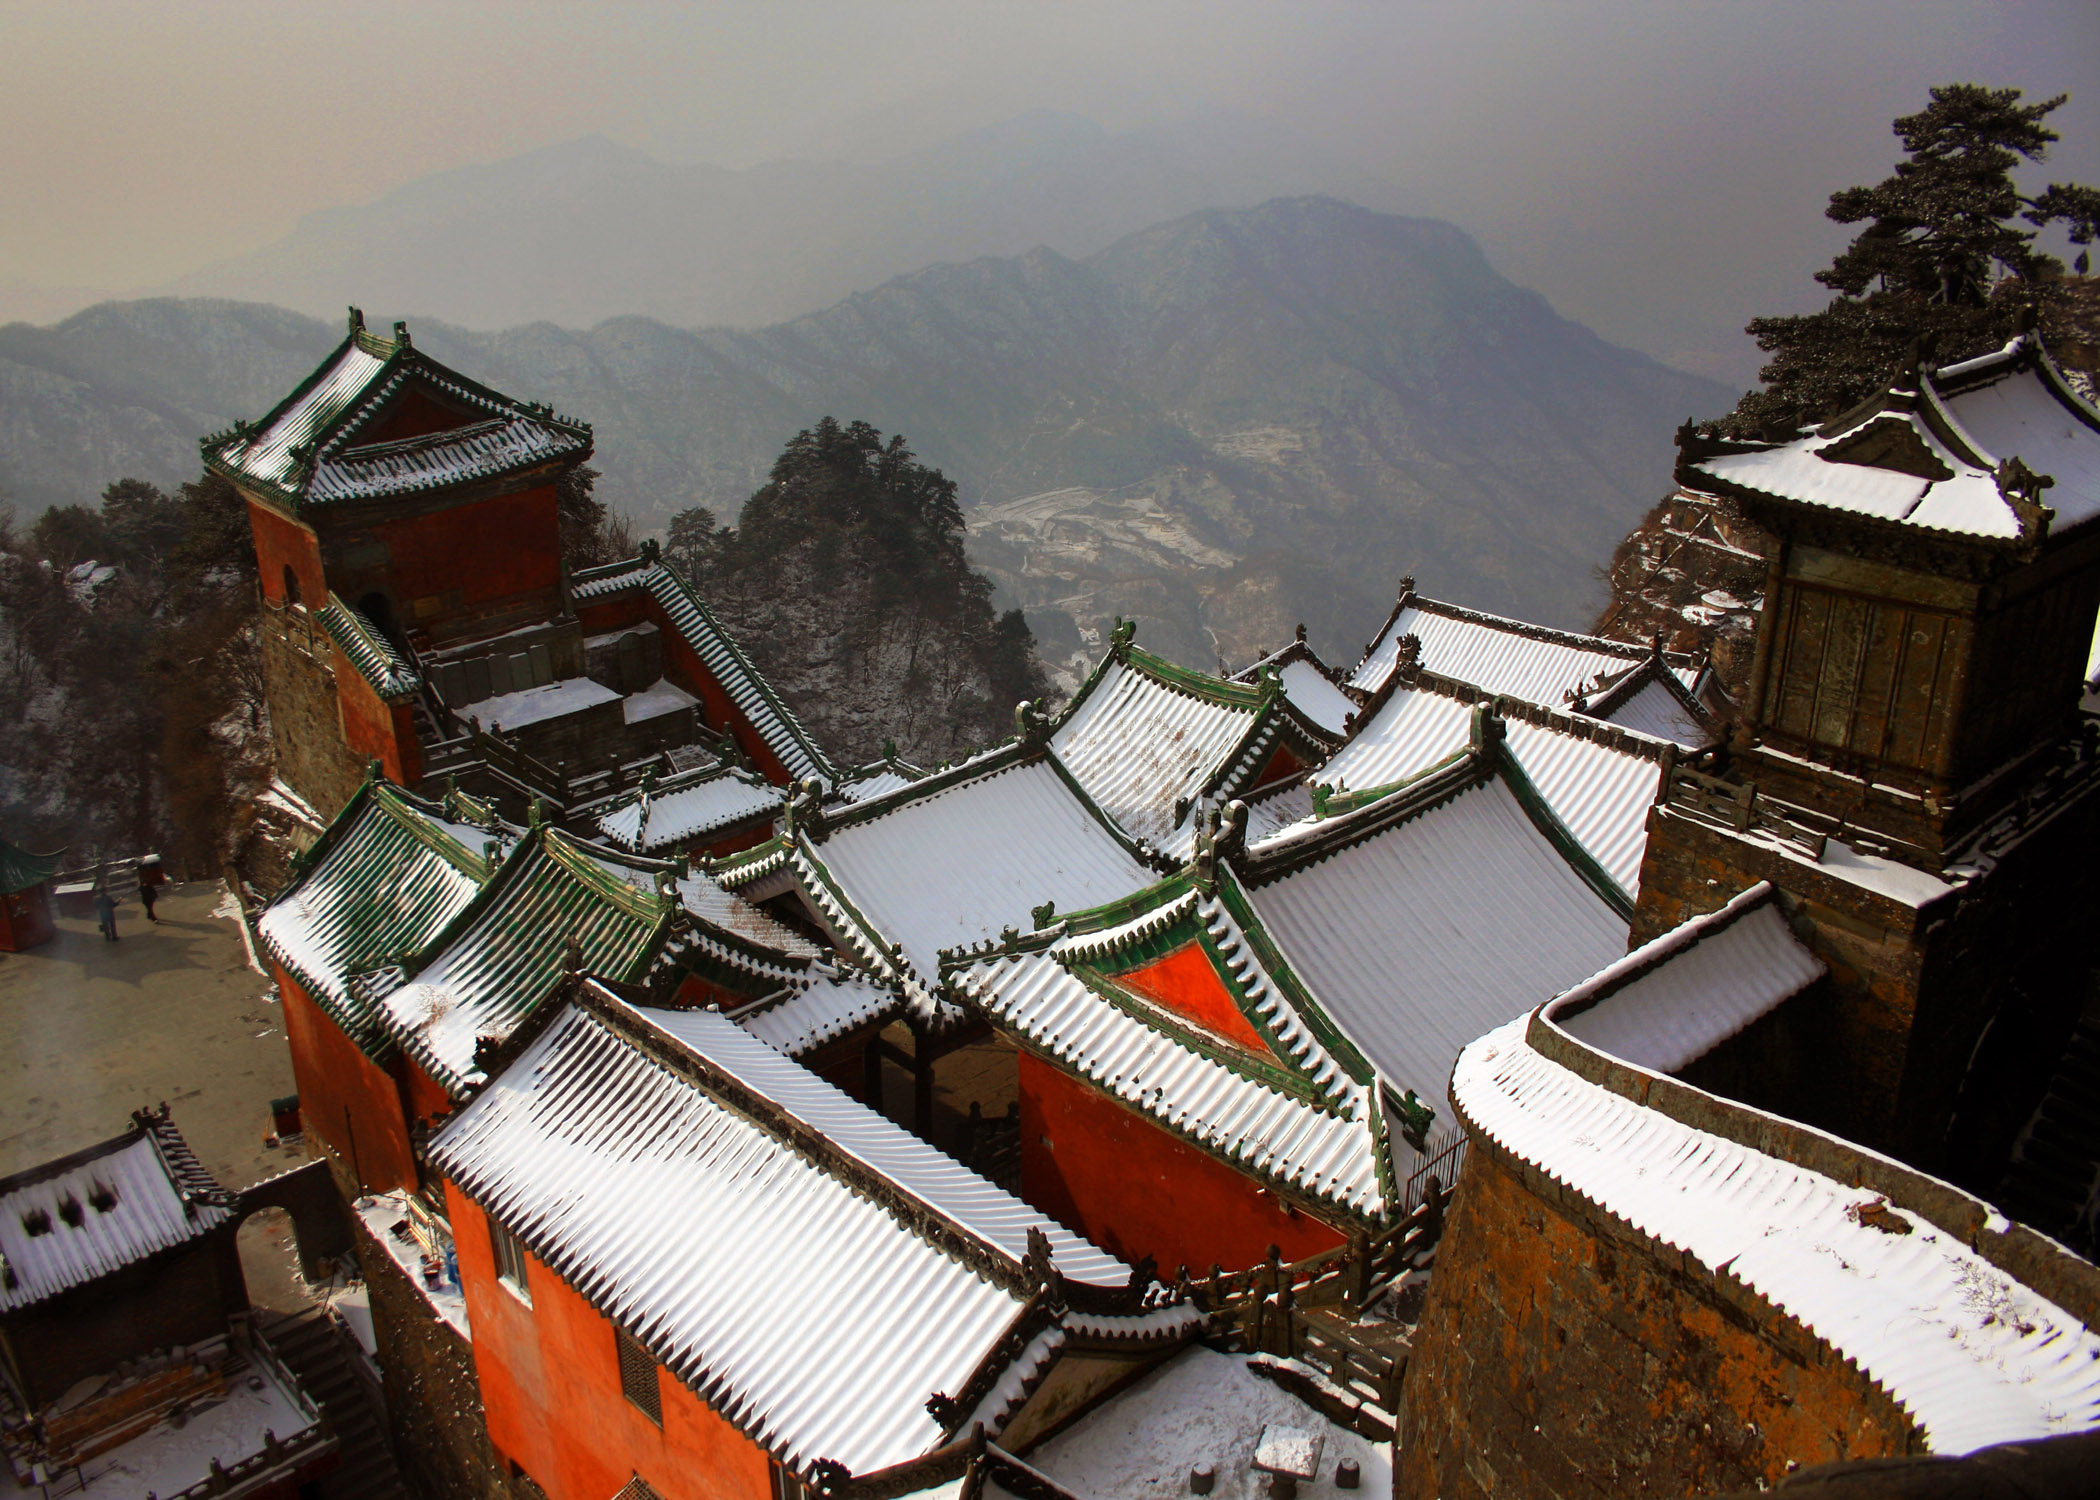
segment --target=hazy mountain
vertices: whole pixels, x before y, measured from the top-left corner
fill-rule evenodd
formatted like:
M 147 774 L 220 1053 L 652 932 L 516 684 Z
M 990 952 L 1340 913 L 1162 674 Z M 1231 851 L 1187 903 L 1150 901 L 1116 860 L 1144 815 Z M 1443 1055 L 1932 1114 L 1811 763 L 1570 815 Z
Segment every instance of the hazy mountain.
M 1116 612 L 1144 617 L 1142 640 L 1192 663 L 1240 659 L 1306 620 L 1323 649 L 1353 654 L 1410 568 L 1428 591 L 1549 623 L 1584 625 L 1603 600 L 1595 570 L 1668 484 L 1672 429 L 1687 416 L 1723 410 L 1735 393 L 1605 343 L 1492 271 L 1470 239 L 1448 224 L 1380 215 L 1325 198 L 1192 215 L 1130 236 L 1084 261 L 1047 251 L 931 267 L 803 318 L 757 331 L 685 330 L 619 317 L 579 333 L 540 323 L 489 334 L 417 322 L 418 345 L 494 384 L 596 423 L 603 496 L 654 526 L 693 503 L 732 517 L 792 433 L 828 412 L 906 434 L 919 454 L 957 479 L 971 515 L 972 555 L 1029 614 L 1052 658 L 1081 649 Z M 261 411 L 337 338 L 339 329 L 271 309 L 165 301 L 102 305 L 51 329 L 0 328 L 0 484 L 31 503 L 87 496 L 123 472 L 174 481 L 195 471 L 178 438 Z
M 760 326 L 813 311 L 931 262 L 1020 253 L 1042 244 L 1069 255 L 1091 254 L 1131 231 L 1199 209 L 1255 204 L 1282 193 L 1333 192 L 1362 201 L 1383 190 L 1275 126 L 1230 114 L 1112 134 L 1085 117 L 1038 110 L 881 163 L 784 161 L 738 171 L 707 165 L 672 165 L 595 136 L 486 165 L 446 171 L 411 182 L 370 204 L 310 214 L 283 241 L 180 278 L 165 292 L 263 301 L 330 318 L 352 301 L 488 330 L 539 319 L 580 327 L 628 314 L 680 325 Z

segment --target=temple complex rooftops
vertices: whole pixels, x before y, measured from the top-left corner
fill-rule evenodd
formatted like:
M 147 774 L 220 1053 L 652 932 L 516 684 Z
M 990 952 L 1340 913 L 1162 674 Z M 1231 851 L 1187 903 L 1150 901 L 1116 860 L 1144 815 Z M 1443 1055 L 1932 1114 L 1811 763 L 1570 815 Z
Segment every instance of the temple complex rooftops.
M 1907 370 L 1873 400 L 1790 442 L 1758 445 L 1680 434 L 1679 481 L 1731 497 L 1845 513 L 1868 520 L 1997 543 L 2032 543 L 2073 530 L 2100 515 L 2100 415 L 2068 386 L 2034 334 L 2022 334 L 1998 352 L 1935 371 Z M 2036 475 L 2054 482 L 2044 489 L 2034 482 Z
M 994 1432 L 1025 1387 L 1019 1365 L 1041 1365 L 1064 1339 L 1055 1318 L 1029 1323 L 1030 1298 L 1050 1274 L 1115 1297 L 1131 1275 L 1117 1262 L 711 1012 L 648 1012 L 587 983 L 536 1040 L 433 1140 L 432 1157 L 452 1181 L 715 1409 L 804 1481 L 829 1462 L 861 1475 L 917 1457 L 951 1438 L 951 1424 L 929 1411 L 930 1397 L 947 1396 Z M 1181 1308 L 1181 1323 L 1149 1335 L 1186 1337 L 1197 1315 Z
M 1582 1200 L 1660 1244 L 1693 1278 L 1727 1278 L 1798 1322 L 1890 1395 L 1918 1425 L 1932 1453 L 1958 1454 L 1996 1443 L 2100 1426 L 2100 1337 L 2091 1331 L 2094 1306 L 2067 1311 L 2005 1268 L 2064 1264 L 2056 1285 L 2090 1284 L 2093 1269 L 1972 1197 L 1837 1138 L 1709 1095 L 1616 1059 L 1570 1036 L 1544 1008 L 1496 1028 L 1462 1050 L 1451 1093 L 1475 1141 L 1548 1178 L 1557 1197 Z
M 592 447 L 590 426 L 496 393 L 416 350 L 401 323 L 390 340 L 369 332 L 353 308 L 349 335 L 308 378 L 258 422 L 211 435 L 202 444 L 206 468 L 272 497 L 292 509 L 440 490 L 588 457 Z M 444 429 L 380 438 L 388 412 L 410 394 L 444 414 Z
M 1468 1041 L 1609 963 L 1626 950 L 1627 912 L 1608 877 L 1564 832 L 1523 777 L 1495 752 L 1475 750 L 1408 788 L 1341 815 L 1298 825 L 1234 861 L 1249 905 L 1298 978 L 1393 1090 L 1410 1089 L 1437 1107 L 1440 1136 L 1452 1127 L 1443 1092 L 1453 1060 Z
M 369 1005 L 349 992 L 348 975 L 418 950 L 466 907 L 496 867 L 489 846 L 499 851 L 517 832 L 489 818 L 487 826 L 464 821 L 472 810 L 467 802 L 431 802 L 370 778 L 317 841 L 294 862 L 294 879 L 259 918 L 257 932 L 264 948 L 354 1040 L 376 1041 L 376 1017 Z
M 1328 666 L 1307 643 L 1302 623 L 1294 640 L 1285 647 L 1262 658 L 1233 675 L 1233 682 L 1257 683 L 1265 668 L 1276 671 L 1287 699 L 1308 719 L 1335 737 L 1347 734 L 1349 719 L 1357 712 L 1358 700 L 1342 689 L 1346 677 Z
M 1271 779 L 1265 773 L 1279 751 L 1289 752 L 1299 766 L 1321 759 L 1339 738 L 1339 730 L 1327 731 L 1294 707 L 1273 672 L 1256 685 L 1229 682 L 1174 665 L 1133 646 L 1128 625 L 1119 627 L 1111 649 L 1064 712 L 1049 739 L 1050 750 L 1097 804 L 1132 837 L 1176 857 L 1185 855 L 1191 840 L 1193 807 L 1200 799 L 1235 797 Z
M 1646 821 L 1664 775 L 1662 740 L 1602 728 L 1583 718 L 1507 703 L 1512 710 L 1505 722 L 1505 747 L 1567 831 L 1629 897 L 1636 895 L 1647 836 Z M 1331 760 L 1308 776 L 1311 783 L 1328 791 L 1322 805 L 1344 807 L 1351 799 L 1332 795 L 1347 790 L 1364 796 L 1409 781 L 1464 750 L 1470 742 L 1473 707 L 1469 691 L 1426 680 L 1411 685 L 1395 680 L 1365 708 L 1369 719 Z
M 626 849 L 644 853 L 683 850 L 687 845 L 725 831 L 759 822 L 778 813 L 785 795 L 782 789 L 741 767 L 715 766 L 654 781 L 617 800 L 597 818 L 598 827 L 608 839 Z
M 126 1132 L 85 1150 L 0 1179 L 0 1313 L 26 1308 L 210 1232 L 232 1216 L 234 1195 L 219 1187 L 197 1159 L 163 1110 L 139 1110 Z
M 1384 685 L 1399 661 L 1402 639 L 1412 635 L 1419 645 L 1421 663 L 1438 674 L 1467 683 L 1489 695 L 1505 695 L 1549 707 L 1560 707 L 1581 694 L 1595 692 L 1642 663 L 1653 653 L 1649 646 L 1547 628 L 1427 598 L 1415 593 L 1412 579 L 1405 579 L 1395 608 L 1348 679 L 1349 686 L 1371 692 Z M 1663 657 L 1667 666 L 1693 694 L 1704 690 L 1708 674 L 1700 660 L 1672 651 Z

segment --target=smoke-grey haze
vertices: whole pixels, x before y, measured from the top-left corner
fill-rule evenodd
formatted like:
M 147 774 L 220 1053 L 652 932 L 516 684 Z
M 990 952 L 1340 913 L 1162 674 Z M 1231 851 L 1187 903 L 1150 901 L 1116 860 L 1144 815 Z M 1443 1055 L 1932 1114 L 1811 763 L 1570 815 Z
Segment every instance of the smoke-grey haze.
M 1929 84 L 1962 79 L 2074 96 L 2054 120 L 2065 136 L 2048 176 L 2100 180 L 2100 5 L 2078 0 L 1980 5 L 1931 0 L 1843 3 L 1504 3 L 1464 7 L 1210 0 L 1073 0 L 1022 6 L 929 0 L 844 6 L 530 6 L 505 3 L 214 4 L 132 3 L 0 6 L 0 135 L 0 316 L 50 317 L 93 295 L 143 291 L 281 239 L 309 212 L 368 202 L 425 175 L 599 133 L 665 161 L 744 167 L 789 157 L 876 161 L 1036 107 L 1084 114 L 1113 131 L 1186 120 L 1223 108 L 1262 119 L 1391 189 L 1378 207 L 1449 219 L 1475 234 L 1499 268 L 1610 339 L 1702 373 L 1747 380 L 1756 358 L 1738 330 L 1747 316 L 1816 305 L 1812 273 L 1844 235 L 1819 217 L 1831 189 L 1882 176 L 1897 151 L 1887 121 L 1922 105 Z

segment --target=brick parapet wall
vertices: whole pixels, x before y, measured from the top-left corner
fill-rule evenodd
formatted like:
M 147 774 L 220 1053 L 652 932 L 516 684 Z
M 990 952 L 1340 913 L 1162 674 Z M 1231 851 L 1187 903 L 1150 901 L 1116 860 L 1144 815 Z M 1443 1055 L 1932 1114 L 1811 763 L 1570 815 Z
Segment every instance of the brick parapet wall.
M 316 631 L 311 653 L 294 615 L 266 611 L 258 629 L 261 661 L 270 713 L 273 745 L 279 777 L 324 818 L 332 818 L 356 791 L 363 778 L 363 762 L 346 742 L 334 674 L 327 662 L 333 647 Z
M 1811 1331 L 1735 1278 L 1659 1241 L 1476 1133 L 1443 1241 L 1406 1381 L 1395 1494 L 1409 1500 L 1698 1494 L 1775 1483 L 1794 1464 L 1908 1453 L 1917 1445 L 1912 1422 L 1887 1393 Z

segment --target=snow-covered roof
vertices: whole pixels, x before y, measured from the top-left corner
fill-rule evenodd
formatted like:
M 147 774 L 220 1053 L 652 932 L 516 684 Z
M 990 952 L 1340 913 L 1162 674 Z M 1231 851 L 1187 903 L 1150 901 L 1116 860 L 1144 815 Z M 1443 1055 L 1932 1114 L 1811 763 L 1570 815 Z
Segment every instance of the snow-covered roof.
M 692 841 L 776 814 L 785 795 L 781 789 L 750 772 L 734 767 L 718 766 L 672 777 L 623 797 L 597 819 L 598 828 L 613 843 L 640 852 L 680 849 Z
M 1349 685 L 1371 692 L 1385 684 L 1396 664 L 1402 638 L 1412 635 L 1420 644 L 1420 665 L 1437 674 L 1463 682 L 1489 695 L 1501 694 L 1556 709 L 1602 677 L 1608 681 L 1647 658 L 1651 647 L 1551 629 L 1415 595 L 1410 586 L 1352 674 Z M 1671 652 L 1665 660 L 1688 688 L 1696 688 L 1702 671 L 1694 660 Z
M 1875 400 L 1806 436 L 1775 445 L 1688 441 L 1678 464 L 1682 481 L 1739 496 L 1763 496 L 1937 532 L 2007 542 L 2036 538 L 2044 525 L 2059 534 L 2100 516 L 2100 415 L 2068 386 L 2031 333 L 1990 355 L 1927 374 L 1906 370 Z M 2056 483 L 2034 498 L 2056 514 L 2046 524 L 2030 504 L 2000 487 L 2001 467 L 2013 459 Z
M 1670 741 L 1688 749 L 1701 749 L 1715 742 L 1716 736 L 1691 710 L 1679 695 L 1659 678 L 1651 678 L 1609 706 L 1599 705 L 1595 717 L 1651 738 Z
M 578 601 L 589 601 L 641 589 L 651 598 L 773 754 L 795 780 L 813 775 L 832 785 L 840 778 L 830 759 L 718 619 L 678 573 L 661 562 L 642 558 L 578 573 L 571 592 Z
M 355 1041 L 377 1037 L 372 1012 L 349 993 L 348 975 L 417 950 L 467 906 L 492 871 L 483 854 L 489 842 L 501 843 L 506 833 L 447 820 L 441 808 L 376 780 L 360 790 L 295 866 L 295 880 L 263 911 L 256 928 L 263 947 Z
M 1565 1031 L 1592 1046 L 1646 1069 L 1672 1074 L 1702 1056 L 1820 978 L 1827 969 L 1793 934 L 1768 882 L 1759 882 L 1710 914 L 1697 917 L 1639 947 L 1551 1002 L 1544 1013 Z
M 1452 1062 L 1466 1042 L 1602 968 L 1625 951 L 1627 920 L 1537 823 L 1510 782 L 1461 763 L 1409 793 L 1312 825 L 1296 839 L 1274 839 L 1240 867 L 1249 902 L 1277 947 L 1325 1012 L 1396 1090 L 1407 1088 L 1439 1107 L 1441 1124 L 1451 1120 L 1443 1095 Z
M 1890 1394 L 1916 1421 L 1933 1452 L 1958 1454 L 1991 1444 L 2100 1427 L 2100 1336 L 1969 1247 L 1968 1239 L 1863 1188 L 1678 1119 L 1583 1077 L 1539 1050 L 1555 1033 L 1551 1021 L 1529 1016 L 1512 1020 L 1465 1047 L 1454 1072 L 1453 1095 L 1471 1132 L 1700 1265 L 1702 1275 L 1727 1274 L 1805 1326 Z M 1720 1129 L 1731 1114 L 1767 1143 L 1803 1134 L 1860 1160 L 1861 1181 L 1906 1170 L 1848 1144 L 1692 1091 Z M 1978 1237 L 2003 1233 L 2010 1227 L 1984 1204 L 1974 1203 Z M 1933 1183 L 1935 1193 L 1958 1198 L 1957 1189 Z
M 367 684 L 385 701 L 394 702 L 411 698 L 420 690 L 422 678 L 415 668 L 363 613 L 331 593 L 327 605 L 318 612 L 316 620 Z
M 884 944 L 899 944 L 921 983 L 932 984 L 941 948 L 965 946 L 1028 923 L 1031 910 L 1048 900 L 1061 909 L 1088 909 L 1152 883 L 1155 874 L 1126 847 L 1047 759 L 1007 756 L 959 778 L 932 778 L 907 791 L 844 814 L 810 856 L 833 888 Z M 888 955 L 870 950 L 856 955 L 876 967 L 891 967 Z
M 670 904 L 652 889 L 657 867 L 626 866 L 611 851 L 587 845 L 554 829 L 537 830 L 518 847 L 476 899 L 415 959 L 362 977 L 359 983 L 376 1006 L 385 1032 L 432 1078 L 457 1096 L 468 1087 L 478 1037 L 504 1036 L 554 992 L 567 968 L 564 951 L 571 942 L 579 946 L 581 970 L 618 980 L 630 979 L 645 963 L 670 920 Z
M 1273 668 L 1279 676 L 1286 698 L 1308 719 L 1335 737 L 1345 734 L 1347 720 L 1357 711 L 1358 703 L 1337 685 L 1339 674 L 1331 670 L 1307 644 L 1302 624 L 1294 641 L 1232 675 L 1235 682 L 1256 682 L 1263 668 Z
M 308 378 L 253 427 L 243 423 L 201 441 L 206 465 L 227 477 L 269 489 L 299 505 L 362 500 L 437 489 L 588 457 L 592 446 L 589 426 L 496 393 L 420 353 L 402 336 L 392 341 L 370 334 L 355 317 L 349 335 Z M 402 396 L 412 391 L 461 417 L 461 426 L 380 443 L 361 440 Z
M 1506 750 L 1570 834 L 1630 897 L 1637 892 L 1646 839 L 1646 818 L 1660 786 L 1662 741 L 1597 730 L 1589 722 L 1551 712 L 1525 714 L 1520 710 L 1503 721 Z M 1349 743 L 1308 779 L 1321 787 L 1367 792 L 1409 781 L 1467 748 L 1474 707 L 1462 698 L 1428 688 L 1391 684 L 1389 694 Z
M 1273 972 L 1224 901 L 1177 876 L 1137 903 L 1137 914 L 1107 927 L 1081 918 L 1065 936 L 1018 951 L 985 956 L 950 971 L 954 988 L 1021 1043 L 1192 1142 L 1251 1173 L 1370 1220 L 1382 1216 L 1391 1197 L 1391 1176 L 1373 1078 L 1362 1060 L 1306 1002 L 1292 975 Z M 1247 1024 L 1246 1032 L 1230 1039 L 1120 981 L 1119 975 L 1193 943 L 1203 946 Z
M 805 1480 L 823 1459 L 864 1474 L 920 1455 L 945 1439 L 927 1398 L 960 1393 L 1016 1323 L 1033 1288 L 1026 1261 L 1031 1233 L 1045 1237 L 1057 1270 L 1078 1282 L 1110 1288 L 1128 1280 L 1122 1265 L 712 1012 L 643 1011 L 592 986 L 432 1141 L 432 1159 L 465 1193 L 728 1420 Z
M 903 1003 L 896 990 L 855 975 L 831 973 L 816 977 L 803 988 L 791 988 L 732 1013 L 732 1019 L 745 1031 L 790 1057 L 800 1058 L 864 1026 L 902 1011 Z
M 139 1111 L 126 1133 L 73 1155 L 0 1179 L 0 1313 L 17 1311 L 203 1235 L 231 1218 L 233 1198 L 206 1174 L 165 1114 Z

